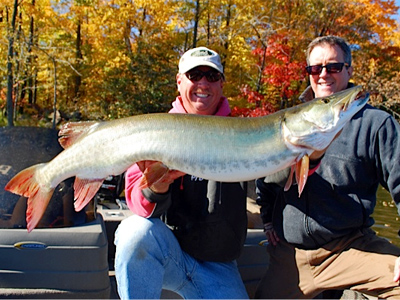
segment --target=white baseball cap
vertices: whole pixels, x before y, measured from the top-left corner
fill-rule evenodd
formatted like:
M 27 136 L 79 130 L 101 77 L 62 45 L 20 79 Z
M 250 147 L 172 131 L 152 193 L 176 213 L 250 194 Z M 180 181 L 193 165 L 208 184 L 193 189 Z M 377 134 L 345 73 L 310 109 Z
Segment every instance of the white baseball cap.
M 208 66 L 213 68 L 217 70 L 223 74 L 223 68 L 220 57 L 218 53 L 205 47 L 198 47 L 189 50 L 182 55 L 179 62 L 179 73 L 183 74 L 196 67 L 201 66 Z

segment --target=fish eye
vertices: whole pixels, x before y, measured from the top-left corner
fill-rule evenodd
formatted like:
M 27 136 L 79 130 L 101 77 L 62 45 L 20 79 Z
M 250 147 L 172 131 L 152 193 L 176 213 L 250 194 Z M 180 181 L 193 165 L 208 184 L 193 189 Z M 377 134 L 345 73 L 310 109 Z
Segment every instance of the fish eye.
M 330 102 L 328 98 L 322 98 L 321 101 L 322 101 L 326 104 L 328 104 Z

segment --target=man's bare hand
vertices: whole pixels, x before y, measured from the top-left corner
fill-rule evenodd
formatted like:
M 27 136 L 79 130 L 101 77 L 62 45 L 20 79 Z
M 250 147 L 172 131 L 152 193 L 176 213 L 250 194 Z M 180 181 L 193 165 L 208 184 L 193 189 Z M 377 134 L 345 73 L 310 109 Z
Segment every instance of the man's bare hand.
M 264 231 L 267 238 L 268 242 L 274 246 L 276 246 L 279 241 L 279 238 L 274 229 L 272 223 L 267 223 L 265 224 L 264 225 Z

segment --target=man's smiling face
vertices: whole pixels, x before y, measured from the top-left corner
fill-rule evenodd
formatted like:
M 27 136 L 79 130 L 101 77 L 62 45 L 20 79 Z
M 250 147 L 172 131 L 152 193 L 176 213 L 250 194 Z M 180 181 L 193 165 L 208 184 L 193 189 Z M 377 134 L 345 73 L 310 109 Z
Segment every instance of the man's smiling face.
M 183 105 L 187 112 L 193 114 L 212 115 L 216 112 L 220 102 L 222 95 L 223 80 L 221 79 L 215 82 L 209 82 L 204 75 L 199 81 L 192 81 L 184 74 L 178 74 L 177 79 L 178 89 L 180 93 Z M 194 68 L 203 72 L 207 72 L 215 69 L 206 66 L 201 66 Z
M 321 73 L 317 75 L 310 75 L 310 81 L 311 85 L 316 97 L 324 97 L 340 91 L 346 89 L 352 74 L 353 69 L 351 65 L 350 67 L 344 67 L 340 73 L 328 73 L 326 69 L 327 68 L 323 68 Z M 332 46 L 328 44 L 322 44 L 315 47 L 311 52 L 309 58 L 309 66 L 318 65 L 322 65 L 324 66 L 330 63 L 344 63 L 344 56 L 343 52 L 340 47 L 336 45 Z

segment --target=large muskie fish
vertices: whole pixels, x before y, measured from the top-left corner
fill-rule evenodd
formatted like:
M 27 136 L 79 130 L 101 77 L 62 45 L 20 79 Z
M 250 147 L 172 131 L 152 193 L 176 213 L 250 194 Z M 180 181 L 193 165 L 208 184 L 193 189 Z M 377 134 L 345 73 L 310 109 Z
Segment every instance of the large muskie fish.
M 66 149 L 48 163 L 37 164 L 20 172 L 8 182 L 5 189 L 14 193 L 28 197 L 27 222 L 28 231 L 33 230 L 40 220 L 57 185 L 65 179 L 75 176 L 75 209 L 80 210 L 92 199 L 107 176 L 120 174 L 137 161 L 152 160 L 159 161 L 169 168 L 210 180 L 230 182 L 245 181 L 269 175 L 297 164 L 303 168 L 299 186 L 304 187 L 308 172 L 308 162 L 305 158 L 315 150 L 321 150 L 327 147 L 349 119 L 364 106 L 368 99 L 368 94 L 357 98 L 362 86 L 357 86 L 324 98 L 320 98 L 267 116 L 254 118 L 240 118 L 178 114 L 147 114 L 104 122 L 86 122 L 68 123 L 61 128 L 59 142 Z

